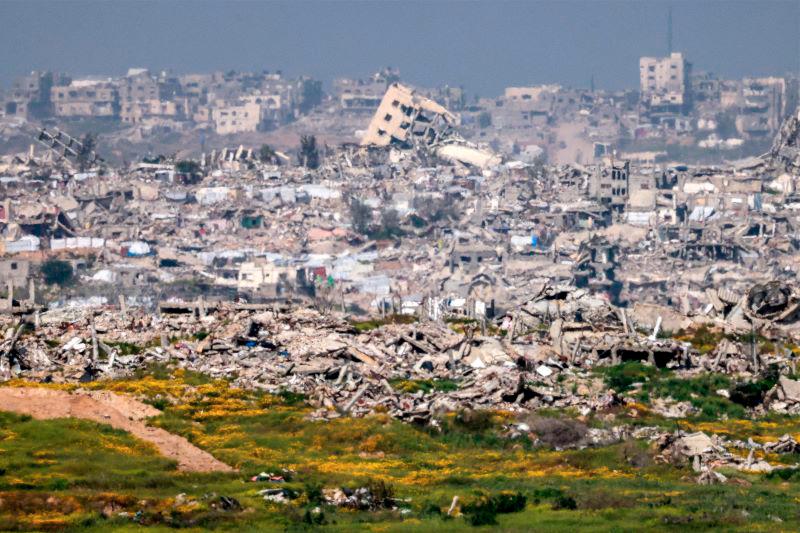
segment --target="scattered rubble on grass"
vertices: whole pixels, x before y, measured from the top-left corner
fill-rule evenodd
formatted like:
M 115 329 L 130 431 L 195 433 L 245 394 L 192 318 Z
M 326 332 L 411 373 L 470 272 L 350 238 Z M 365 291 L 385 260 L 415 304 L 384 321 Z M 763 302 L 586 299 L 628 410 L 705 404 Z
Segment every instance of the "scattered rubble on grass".
M 533 298 L 489 325 L 503 334 L 482 334 L 477 325 L 430 320 L 380 324 L 364 332 L 345 319 L 309 308 L 228 304 L 218 304 L 212 309 L 174 303 L 163 305 L 160 317 L 135 309 L 56 309 L 36 314 L 25 321 L 4 317 L 1 368 L 2 377 L 50 381 L 84 381 L 123 376 L 154 363 L 170 364 L 218 378 L 231 378 L 234 385 L 277 393 L 285 391 L 304 395 L 316 409 L 310 416 L 315 419 L 356 416 L 379 411 L 408 422 L 429 423 L 440 413 L 482 408 L 524 412 L 544 407 L 573 408 L 586 415 L 623 403 L 618 392 L 605 388 L 592 370 L 633 360 L 691 375 L 699 371 L 727 372 L 739 376 L 754 376 L 769 365 L 778 366 L 785 375 L 793 372 L 793 357 L 791 353 L 750 354 L 752 347 L 722 338 L 714 350 L 704 353 L 686 341 L 659 338 L 657 329 L 644 331 L 627 312 L 582 290 L 564 286 L 543 286 Z M 778 411 L 800 410 L 800 385 L 784 375 L 765 399 L 770 409 Z M 655 398 L 652 409 L 668 417 L 683 417 L 693 412 L 691 405 Z

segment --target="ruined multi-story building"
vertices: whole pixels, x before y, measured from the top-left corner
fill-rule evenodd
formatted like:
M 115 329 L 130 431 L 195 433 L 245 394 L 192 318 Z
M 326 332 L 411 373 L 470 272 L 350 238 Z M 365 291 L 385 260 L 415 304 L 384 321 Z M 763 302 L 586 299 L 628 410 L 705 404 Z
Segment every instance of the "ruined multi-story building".
M 786 104 L 787 100 L 787 84 L 785 78 L 773 77 L 766 78 L 745 78 L 742 82 L 742 89 L 739 110 L 739 114 L 736 119 L 737 130 L 744 136 L 749 138 L 768 137 L 778 130 L 788 111 Z
M 222 135 L 236 133 L 256 131 L 261 121 L 261 108 L 259 104 L 254 102 L 231 104 L 227 104 L 223 102 L 216 102 L 211 110 L 211 120 L 216 133 Z
M 362 113 L 372 113 L 379 106 L 387 87 L 391 84 L 399 81 L 399 71 L 388 68 L 375 73 L 368 79 L 339 78 L 333 81 L 332 88 L 332 96 L 344 112 L 357 114 Z
M 54 107 L 54 114 L 59 117 L 115 117 L 118 113 L 118 94 L 115 85 L 107 80 L 80 79 L 71 81 L 70 85 L 51 87 L 51 97 Z
M 546 125 L 553 112 L 557 93 L 562 89 L 558 85 L 543 85 L 532 87 L 506 87 L 503 97 L 494 101 L 494 106 L 491 110 L 492 124 L 499 128 L 521 130 L 540 128 Z
M 51 72 L 45 72 L 33 71 L 29 75 L 20 77 L 15 80 L 12 88 L 4 100 L 3 113 L 7 116 L 16 116 L 28 118 L 43 118 L 52 115 L 51 94 L 51 89 L 55 85 L 69 83 L 68 79 L 63 76 L 55 75 Z
M 603 164 L 599 166 L 592 178 L 589 185 L 589 196 L 602 204 L 610 206 L 613 210 L 622 210 L 626 203 L 629 195 L 630 161 L 618 161 L 608 158 Z
M 640 57 L 640 89 L 642 101 L 653 111 L 687 112 L 691 107 L 691 87 L 690 83 L 691 65 L 680 52 L 673 52 L 667 57 Z
M 185 105 L 183 99 L 171 99 L 172 94 L 167 95 L 163 94 L 161 83 L 145 69 L 129 69 L 128 74 L 123 78 L 116 80 L 117 89 L 119 100 L 119 115 L 122 122 L 130 124 L 138 123 L 149 117 L 172 117 L 176 118 L 185 115 Z
M 372 120 L 363 139 L 361 144 L 371 144 L 379 146 L 387 146 L 393 144 L 409 146 L 418 140 L 427 143 L 432 143 L 445 131 L 457 122 L 456 117 L 445 108 L 429 98 L 418 95 L 411 89 L 398 83 L 394 83 L 387 89 L 379 107 Z

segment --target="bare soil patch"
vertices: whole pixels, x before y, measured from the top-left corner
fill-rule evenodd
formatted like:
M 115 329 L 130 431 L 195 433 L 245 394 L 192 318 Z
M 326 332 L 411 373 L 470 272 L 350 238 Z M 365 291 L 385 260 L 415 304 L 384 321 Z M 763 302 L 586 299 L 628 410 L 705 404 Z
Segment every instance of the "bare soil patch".
M 129 397 L 106 391 L 78 391 L 74 392 L 34 387 L 0 387 L 0 410 L 29 415 L 36 419 L 79 418 L 110 425 L 115 428 L 130 432 L 134 436 L 154 445 L 162 455 L 178 462 L 178 470 L 193 472 L 229 472 L 235 470 L 189 442 L 183 437 L 172 434 L 160 428 L 147 426 L 143 420 L 161 413 L 158 409 Z

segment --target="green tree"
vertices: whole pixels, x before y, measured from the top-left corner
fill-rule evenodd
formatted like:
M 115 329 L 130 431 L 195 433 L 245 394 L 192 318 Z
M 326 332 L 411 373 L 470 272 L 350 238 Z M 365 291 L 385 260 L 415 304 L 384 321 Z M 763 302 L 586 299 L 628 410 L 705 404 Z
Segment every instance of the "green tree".
M 259 150 L 259 158 L 261 162 L 267 163 L 271 163 L 277 161 L 277 155 L 274 149 L 270 146 L 266 144 L 262 144 Z
M 483 112 L 478 115 L 478 124 L 481 129 L 485 129 L 491 126 L 492 122 L 491 115 L 487 112 Z
M 300 140 L 301 144 L 300 151 L 298 156 L 300 165 L 310 169 L 314 169 L 318 168 L 320 163 L 319 150 L 317 146 L 316 137 L 312 135 L 303 135 Z
M 386 208 L 381 211 L 381 235 L 387 237 L 398 236 L 402 234 L 402 231 L 400 225 L 400 220 L 398 211 L 393 208 Z
M 72 282 L 74 274 L 72 266 L 70 263 L 62 260 L 54 259 L 43 262 L 40 268 L 42 274 L 45 282 L 50 285 L 66 286 Z
M 739 133 L 736 124 L 736 115 L 729 111 L 727 112 L 721 113 L 716 116 L 717 124 L 716 131 L 720 138 L 724 139 L 738 137 Z
M 353 227 L 356 232 L 363 235 L 367 234 L 372 218 L 372 209 L 359 199 L 354 197 L 350 201 L 349 206 L 350 216 Z
M 306 113 L 321 103 L 323 94 L 322 89 L 322 82 L 320 81 L 307 79 L 303 81 L 303 89 L 301 102 L 299 108 L 302 113 Z
M 96 135 L 88 133 L 81 138 L 81 145 L 77 153 L 76 159 L 80 170 L 82 172 L 86 171 L 94 161 L 96 157 L 94 152 L 96 145 Z
M 191 175 L 200 172 L 200 165 L 197 161 L 189 160 L 180 160 L 175 165 L 175 169 L 178 173 Z

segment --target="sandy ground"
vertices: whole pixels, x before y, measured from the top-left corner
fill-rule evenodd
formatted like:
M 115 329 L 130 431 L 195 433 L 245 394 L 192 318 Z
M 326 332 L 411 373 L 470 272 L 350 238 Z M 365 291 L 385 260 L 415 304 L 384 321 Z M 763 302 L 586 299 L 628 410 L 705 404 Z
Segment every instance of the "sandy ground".
M 163 456 L 177 461 L 179 470 L 193 472 L 231 472 L 233 468 L 221 462 L 208 453 L 196 447 L 183 437 L 172 434 L 162 429 L 147 426 L 144 421 L 148 417 L 159 415 L 160 411 L 135 399 L 106 391 L 79 391 L 71 393 L 66 391 L 32 387 L 26 388 L 0 387 L 0 410 L 29 415 L 36 419 L 47 419 L 71 417 L 85 419 L 104 424 L 129 432 L 136 437 L 153 444 Z

